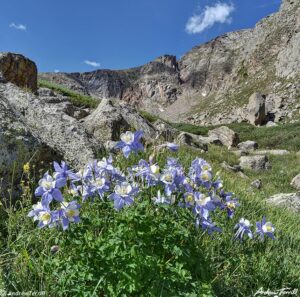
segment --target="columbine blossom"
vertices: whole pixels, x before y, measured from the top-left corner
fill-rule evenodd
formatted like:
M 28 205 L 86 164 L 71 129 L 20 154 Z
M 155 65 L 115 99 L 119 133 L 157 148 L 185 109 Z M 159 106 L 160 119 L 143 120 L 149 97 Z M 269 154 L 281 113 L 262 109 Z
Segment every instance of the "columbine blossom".
M 242 240 L 245 233 L 251 240 L 253 238 L 253 234 L 250 228 L 251 224 L 250 224 L 249 220 L 242 218 L 241 218 L 238 224 L 235 225 L 234 229 L 237 229 L 237 231 L 235 235 L 235 239 L 237 239 Z
M 103 200 L 104 196 L 104 193 L 109 191 L 109 184 L 107 180 L 103 177 L 97 177 L 91 184 L 91 192 L 93 193 L 97 193 Z
M 34 222 L 35 221 L 39 221 L 38 226 L 40 228 L 42 228 L 46 226 L 53 227 L 57 225 L 58 215 L 57 211 L 51 211 L 49 207 L 50 206 L 45 206 L 40 202 L 36 203 L 38 204 L 33 205 L 33 209 L 28 213 L 28 217 L 33 217 Z
M 121 148 L 123 153 L 126 158 L 128 158 L 131 152 L 137 153 L 139 151 L 143 151 L 144 149 L 143 145 L 140 142 L 141 139 L 144 133 L 141 131 L 137 131 L 134 133 L 128 131 L 125 133 L 121 134 L 121 140 L 115 147 L 116 149 Z
M 188 192 L 184 194 L 185 206 L 189 208 L 189 207 L 193 207 L 195 204 L 195 200 L 194 193 Z
M 261 238 L 259 239 L 264 240 L 264 235 L 266 235 L 272 239 L 274 240 L 275 238 L 274 234 L 275 228 L 272 224 L 271 222 L 266 222 L 266 218 L 264 215 L 261 222 L 256 222 L 256 228 L 257 226 L 256 234 Z
M 39 182 L 39 186 L 35 191 L 35 196 L 42 196 L 42 203 L 44 206 L 48 206 L 51 202 L 54 199 L 59 202 L 63 201 L 63 197 L 61 191 L 58 189 L 62 187 L 66 184 L 66 180 L 65 178 L 61 178 L 55 179 L 47 173 L 44 176 Z
M 196 227 L 199 228 L 197 227 L 201 226 L 203 230 L 207 230 L 208 234 L 212 234 L 214 232 L 222 232 L 221 228 L 217 227 L 209 218 L 201 218 L 197 217 L 196 222 Z
M 55 172 L 54 171 L 54 176 L 56 179 L 63 178 L 67 180 L 67 178 L 74 179 L 78 178 L 77 177 L 75 173 L 71 170 L 69 168 L 65 162 L 63 161 L 61 161 L 61 165 L 60 165 L 56 162 L 53 163 L 54 168 Z
M 225 197 L 225 200 L 221 207 L 222 209 L 226 209 L 228 217 L 231 219 L 233 218 L 234 213 L 237 206 L 241 206 L 240 205 L 237 198 L 232 198 L 232 193 L 228 193 Z
M 59 213 L 59 218 L 61 222 L 64 231 L 65 230 L 69 227 L 70 222 L 77 223 L 80 221 L 79 214 L 79 208 L 81 207 L 76 201 L 72 201 L 68 203 L 66 202 L 61 203 L 61 208 L 58 213 Z
M 116 210 L 120 210 L 121 209 L 126 205 L 130 205 L 134 203 L 134 197 L 138 191 L 138 189 L 134 187 L 130 184 L 127 182 L 121 182 L 123 183 L 115 185 L 114 193 L 110 194 L 108 198 L 114 201 L 114 206 Z

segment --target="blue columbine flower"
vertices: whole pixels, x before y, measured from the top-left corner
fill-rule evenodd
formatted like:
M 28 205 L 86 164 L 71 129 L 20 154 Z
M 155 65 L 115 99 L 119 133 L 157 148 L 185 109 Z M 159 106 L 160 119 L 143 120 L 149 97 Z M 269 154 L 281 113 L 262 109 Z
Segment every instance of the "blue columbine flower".
M 40 202 L 36 203 L 38 204 L 33 205 L 33 209 L 28 213 L 28 216 L 33 218 L 34 221 L 39 221 L 38 226 L 40 228 L 42 228 L 46 226 L 53 227 L 58 225 L 58 221 L 59 217 L 57 211 L 51 211 L 49 207 L 44 205 Z
M 264 215 L 261 222 L 256 222 L 256 228 L 257 226 L 256 234 L 261 238 L 259 239 L 264 240 L 264 235 L 266 235 L 272 239 L 274 240 L 275 238 L 274 234 L 275 228 L 272 224 L 271 222 L 266 222 L 266 218 Z
M 77 177 L 75 173 L 71 170 L 69 168 L 64 161 L 61 161 L 61 165 L 60 165 L 56 162 L 53 163 L 54 168 L 55 172 L 54 173 L 54 177 L 57 179 L 61 178 L 65 178 L 67 181 L 67 178 L 73 179 L 77 179 Z
M 125 205 L 129 205 L 133 204 L 134 200 L 134 197 L 138 191 L 138 188 L 134 187 L 130 184 L 127 182 L 123 182 L 121 183 L 116 185 L 114 191 L 108 198 L 114 201 L 114 206 L 116 210 L 118 210 L 122 209 Z
M 226 209 L 227 213 L 227 214 L 230 219 L 233 218 L 234 213 L 237 206 L 241 206 L 240 205 L 237 198 L 232 198 L 232 193 L 228 193 L 225 197 L 225 200 L 221 207 L 222 209 Z
M 195 198 L 194 193 L 190 192 L 188 192 L 184 194 L 184 196 L 185 206 L 189 208 L 194 206 L 195 204 Z
M 66 202 L 61 203 L 61 208 L 59 211 L 59 218 L 60 218 L 63 229 L 64 230 L 66 230 L 69 226 L 70 222 L 78 223 L 80 221 L 79 214 L 79 208 L 81 207 L 76 201 L 72 201 L 68 203 Z
M 203 218 L 197 217 L 196 220 L 196 227 L 199 228 L 197 227 L 201 226 L 203 230 L 207 230 L 208 234 L 212 234 L 214 232 L 222 232 L 221 228 L 217 227 L 210 219 L 211 218 Z
M 92 186 L 91 192 L 96 193 L 103 199 L 104 195 L 104 193 L 109 191 L 109 184 L 105 178 L 103 177 L 98 177 L 92 182 L 91 186 Z
M 61 178 L 55 179 L 46 172 L 44 176 L 39 182 L 39 186 L 35 191 L 35 196 L 42 196 L 42 203 L 44 206 L 48 206 L 51 202 L 54 199 L 59 202 L 63 201 L 63 197 L 61 192 L 60 192 L 59 188 L 63 187 L 66 183 L 66 179 L 65 178 Z
M 137 153 L 139 151 L 143 151 L 144 149 L 143 145 L 140 142 L 141 139 L 144 133 L 142 132 L 144 131 L 137 131 L 134 133 L 128 131 L 125 133 L 121 134 L 120 139 L 121 137 L 121 141 L 115 146 L 116 149 L 121 148 L 123 153 L 127 159 L 131 152 Z
M 242 218 L 241 218 L 238 224 L 236 224 L 234 228 L 236 230 L 237 228 L 237 231 L 234 238 L 237 239 L 242 240 L 245 233 L 251 240 L 253 237 L 253 236 L 252 232 L 250 228 L 251 224 L 250 224 L 249 220 Z

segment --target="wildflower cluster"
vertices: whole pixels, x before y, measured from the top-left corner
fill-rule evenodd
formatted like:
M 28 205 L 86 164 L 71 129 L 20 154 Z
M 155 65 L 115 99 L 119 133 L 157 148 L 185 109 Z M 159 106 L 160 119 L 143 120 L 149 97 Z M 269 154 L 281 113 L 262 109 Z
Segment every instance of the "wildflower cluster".
M 200 158 L 193 160 L 188 171 L 174 158 L 168 158 L 165 165 L 161 168 L 155 161 L 157 154 L 164 149 L 168 149 L 174 152 L 178 150 L 178 145 L 171 143 L 167 143 L 155 147 L 148 160 L 141 160 L 135 165 L 123 171 L 114 165 L 112 156 L 99 161 L 95 160 L 87 164 L 83 169 L 76 173 L 68 168 L 64 161 L 60 164 L 54 162 L 54 175 L 46 173 L 39 183 L 39 187 L 35 191 L 36 196 L 41 197 L 41 200 L 28 215 L 39 221 L 39 227 L 47 226 L 52 227 L 61 224 L 64 230 L 68 228 L 70 222 L 79 223 L 79 210 L 80 206 L 75 199 L 67 203 L 63 195 L 63 190 L 72 197 L 81 199 L 83 203 L 97 199 L 107 202 L 113 201 L 114 208 L 118 211 L 148 197 L 142 194 L 150 188 L 158 194 L 150 200 L 156 205 L 164 204 L 170 207 L 179 207 L 188 209 L 194 215 L 196 227 L 206 230 L 209 234 L 222 231 L 213 220 L 215 211 L 224 212 L 229 219 L 233 219 L 236 208 L 241 206 L 233 193 L 224 191 L 223 184 L 218 175 L 214 176 L 210 164 Z M 133 133 L 129 131 L 121 135 L 121 140 L 116 147 L 121 149 L 127 159 L 131 153 L 145 150 L 140 140 L 144 132 L 140 131 Z M 259 238 L 263 240 L 265 235 L 274 239 L 274 226 L 264 219 L 256 224 L 257 228 L 256 233 Z M 235 238 L 243 240 L 244 234 L 253 239 L 250 222 L 242 218 L 235 227 L 237 230 Z M 50 205 L 60 206 L 52 211 Z

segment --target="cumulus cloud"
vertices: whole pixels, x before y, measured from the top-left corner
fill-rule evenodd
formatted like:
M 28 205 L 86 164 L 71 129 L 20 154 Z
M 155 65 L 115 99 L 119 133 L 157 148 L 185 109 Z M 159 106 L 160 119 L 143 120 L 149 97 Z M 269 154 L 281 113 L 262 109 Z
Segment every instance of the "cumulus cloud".
M 20 24 L 11 23 L 9 26 L 11 28 L 18 29 L 16 30 L 26 31 L 27 29 L 26 25 Z
M 55 73 L 59 73 L 61 71 L 59 69 L 55 69 L 54 71 Z
M 206 29 L 212 27 L 216 23 L 230 23 L 231 19 L 230 15 L 235 9 L 233 4 L 228 4 L 219 2 L 212 6 L 206 6 L 204 10 L 200 14 L 196 14 L 190 17 L 186 25 L 186 32 L 190 34 L 201 33 Z
M 88 60 L 85 60 L 84 63 L 90 66 L 95 67 L 100 67 L 101 64 L 97 62 Z

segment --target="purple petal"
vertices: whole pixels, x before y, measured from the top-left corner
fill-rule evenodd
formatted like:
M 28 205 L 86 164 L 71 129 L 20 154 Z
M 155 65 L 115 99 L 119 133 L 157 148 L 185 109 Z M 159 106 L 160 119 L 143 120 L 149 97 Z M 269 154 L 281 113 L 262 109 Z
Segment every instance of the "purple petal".
M 53 198 L 57 201 L 62 202 L 63 200 L 63 196 L 59 189 L 53 189 L 52 194 Z
M 38 196 L 36 197 L 41 196 L 43 195 L 45 191 L 44 191 L 43 187 L 39 186 L 35 191 L 35 196 Z
M 65 186 L 67 181 L 65 180 L 67 179 L 60 177 L 62 178 L 58 178 L 55 182 L 55 188 L 60 188 Z

